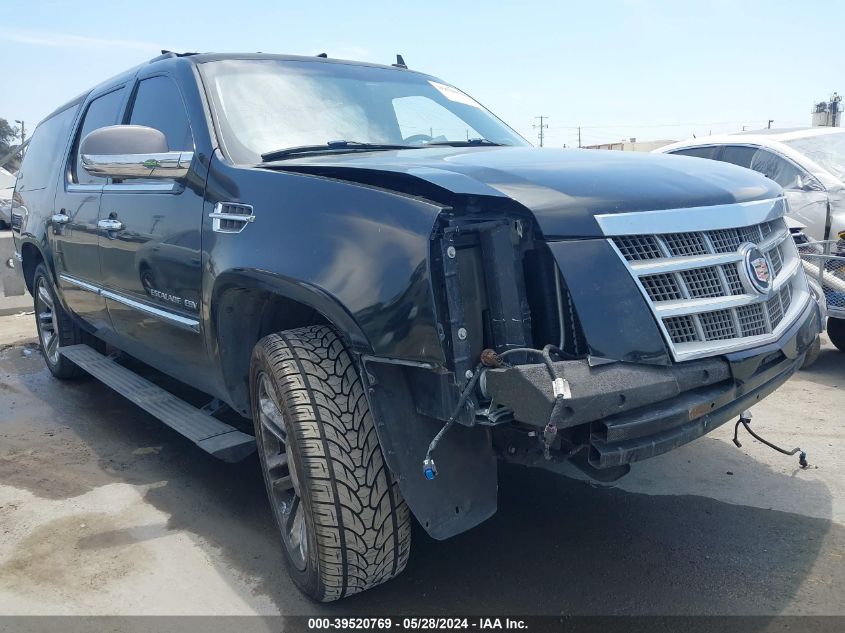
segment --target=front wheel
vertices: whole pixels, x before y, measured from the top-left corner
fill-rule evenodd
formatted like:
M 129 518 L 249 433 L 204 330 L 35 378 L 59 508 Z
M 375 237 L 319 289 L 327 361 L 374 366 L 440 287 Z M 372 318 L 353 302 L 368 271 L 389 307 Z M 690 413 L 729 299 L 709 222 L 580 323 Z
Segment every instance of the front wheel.
M 834 346 L 838 348 L 841 351 L 845 352 L 845 319 L 835 318 L 829 317 L 827 323 L 827 334 Z
M 265 336 L 253 349 L 250 373 L 252 410 L 259 455 L 268 493 L 291 577 L 302 591 L 315 600 L 328 602 L 366 590 L 399 574 L 406 565 L 410 547 L 410 513 L 383 458 L 361 381 L 352 361 L 336 333 L 328 326 L 312 326 Z

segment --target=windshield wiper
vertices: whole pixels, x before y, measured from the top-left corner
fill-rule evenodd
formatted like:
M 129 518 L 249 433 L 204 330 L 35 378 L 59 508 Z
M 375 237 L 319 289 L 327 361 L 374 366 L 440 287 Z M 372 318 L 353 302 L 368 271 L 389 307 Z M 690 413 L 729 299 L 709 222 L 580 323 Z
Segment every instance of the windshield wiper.
M 262 162 L 268 162 L 304 154 L 323 153 L 336 153 L 354 151 L 371 151 L 388 150 L 411 149 L 419 149 L 419 147 L 407 145 L 369 143 L 353 141 L 338 140 L 319 145 L 306 145 L 286 148 L 272 151 L 261 154 Z
M 425 147 L 438 146 L 467 147 L 478 146 L 506 146 L 506 144 L 494 142 L 483 138 L 472 138 L 474 139 L 449 141 L 435 141 L 429 142 L 424 145 Z

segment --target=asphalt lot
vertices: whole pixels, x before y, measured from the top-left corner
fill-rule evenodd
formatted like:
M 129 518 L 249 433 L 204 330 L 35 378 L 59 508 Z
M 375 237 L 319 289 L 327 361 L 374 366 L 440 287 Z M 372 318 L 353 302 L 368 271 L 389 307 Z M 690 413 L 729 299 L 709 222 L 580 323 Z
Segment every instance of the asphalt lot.
M 754 409 L 754 427 L 773 441 L 807 449 L 811 466 L 807 470 L 745 436 L 741 450 L 731 444 L 732 424 L 669 454 L 642 464 L 611 488 L 516 467 L 500 468 L 499 514 L 476 529 L 445 542 L 435 542 L 415 527 L 411 558 L 405 573 L 393 582 L 337 604 L 317 605 L 303 598 L 286 577 L 256 459 L 233 466 L 216 461 L 91 378 L 62 383 L 51 378 L 35 347 L 32 316 L 0 317 L 0 613 L 7 614 L 444 614 L 845 614 L 845 462 L 840 453 L 844 427 L 845 356 L 825 342 L 819 361 Z

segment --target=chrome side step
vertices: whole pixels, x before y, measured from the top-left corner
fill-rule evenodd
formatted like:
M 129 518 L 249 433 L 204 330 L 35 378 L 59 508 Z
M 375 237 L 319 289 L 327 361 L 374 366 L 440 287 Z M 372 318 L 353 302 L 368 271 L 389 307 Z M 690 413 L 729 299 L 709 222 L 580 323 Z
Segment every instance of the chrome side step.
M 238 462 L 256 450 L 255 438 L 228 425 L 207 414 L 86 345 L 81 344 L 59 348 L 60 353 L 82 369 L 199 446 L 205 451 L 226 462 Z

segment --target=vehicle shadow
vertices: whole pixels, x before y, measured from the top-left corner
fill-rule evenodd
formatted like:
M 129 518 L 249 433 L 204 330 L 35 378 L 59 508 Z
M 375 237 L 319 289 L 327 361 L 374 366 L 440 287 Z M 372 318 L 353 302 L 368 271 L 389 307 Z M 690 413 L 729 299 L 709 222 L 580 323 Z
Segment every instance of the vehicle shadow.
M 807 578 L 818 578 L 807 606 L 838 604 L 845 573 L 834 556 L 821 556 L 822 550 L 844 551 L 845 530 L 828 520 L 723 502 L 702 496 L 657 496 L 595 486 L 542 471 L 503 465 L 500 469 L 499 511 L 491 520 L 446 542 L 433 541 L 415 524 L 412 551 L 406 571 L 394 581 L 338 603 L 320 605 L 303 598 L 287 577 L 256 458 L 234 465 L 220 463 L 95 381 L 57 383 L 43 370 L 18 377 L 18 400 L 48 403 L 58 427 L 83 443 L 95 466 L 79 476 L 44 444 L 44 463 L 51 467 L 32 476 L 16 475 L 10 483 L 49 498 L 80 494 L 79 484 L 89 488 L 117 481 L 136 485 L 153 484 L 145 492 L 145 500 L 170 517 L 165 528 L 192 533 L 224 579 L 249 602 L 250 593 L 269 596 L 283 614 L 568 614 L 777 614 L 802 603 Z M 831 496 L 824 484 L 770 471 L 767 466 L 750 459 L 743 465 L 751 476 L 777 478 L 784 495 L 812 495 L 823 504 L 819 516 L 830 516 Z M 703 458 L 710 471 L 725 470 L 716 464 L 728 458 L 729 445 L 714 441 L 689 469 L 694 478 Z M 65 469 L 76 479 L 73 487 L 52 485 Z M 17 425 L 30 423 L 22 412 L 9 431 L 13 437 Z M 21 469 L 40 468 L 39 463 L 18 462 Z M 123 542 L 123 534 L 111 538 Z
M 809 367 L 801 370 L 798 375 L 804 379 L 821 385 L 845 387 L 845 354 L 832 346 L 828 344 L 822 348 L 816 361 Z

